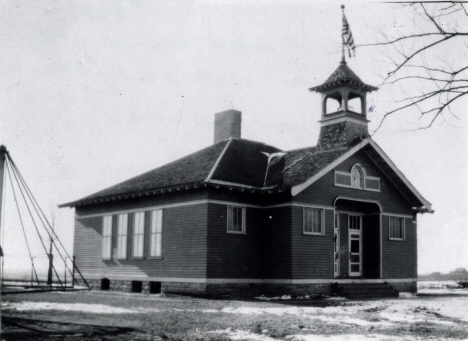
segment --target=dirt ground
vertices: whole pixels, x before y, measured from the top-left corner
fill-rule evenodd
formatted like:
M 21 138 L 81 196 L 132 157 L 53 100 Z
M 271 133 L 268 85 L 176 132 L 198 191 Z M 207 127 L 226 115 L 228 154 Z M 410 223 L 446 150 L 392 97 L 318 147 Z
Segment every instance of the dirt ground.
M 43 293 L 10 295 L 2 296 L 2 334 L 0 340 L 222 340 L 258 340 L 262 341 L 283 340 L 293 341 L 324 340 L 468 340 L 468 291 L 443 291 L 431 292 L 427 289 L 421 296 L 409 295 L 396 299 L 361 300 L 329 299 L 324 300 L 283 298 L 272 300 L 216 300 L 179 296 L 152 295 L 93 291 L 89 292 Z

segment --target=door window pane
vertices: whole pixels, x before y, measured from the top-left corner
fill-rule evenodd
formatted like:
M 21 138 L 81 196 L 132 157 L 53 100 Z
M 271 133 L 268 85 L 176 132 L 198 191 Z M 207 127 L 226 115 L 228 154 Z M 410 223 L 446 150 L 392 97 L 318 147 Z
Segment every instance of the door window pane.
M 360 272 L 360 265 L 358 264 L 352 264 L 351 267 L 351 272 Z
M 352 254 L 350 257 L 350 261 L 353 263 L 359 263 L 360 261 L 360 256 L 359 254 L 355 255 Z

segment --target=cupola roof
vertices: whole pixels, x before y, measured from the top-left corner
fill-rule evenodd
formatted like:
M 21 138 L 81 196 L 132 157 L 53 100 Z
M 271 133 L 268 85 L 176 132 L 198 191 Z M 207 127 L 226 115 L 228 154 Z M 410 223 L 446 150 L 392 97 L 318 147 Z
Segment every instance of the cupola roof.
M 347 64 L 342 62 L 338 67 L 326 81 L 322 84 L 318 86 L 313 87 L 308 90 L 312 91 L 321 92 L 325 91 L 345 85 L 348 86 L 369 92 L 377 90 L 378 88 L 364 83 L 347 65 Z

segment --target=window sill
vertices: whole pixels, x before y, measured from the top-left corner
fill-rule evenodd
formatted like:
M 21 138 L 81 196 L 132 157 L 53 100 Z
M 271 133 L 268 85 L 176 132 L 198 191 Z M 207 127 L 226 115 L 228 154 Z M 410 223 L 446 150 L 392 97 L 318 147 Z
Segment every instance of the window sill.
M 248 234 L 245 232 L 240 232 L 230 231 L 225 232 L 228 234 L 246 235 Z
M 302 235 L 317 236 L 326 236 L 325 234 L 319 233 L 307 232 L 303 232 Z
M 389 238 L 389 241 L 397 241 L 402 242 L 407 241 L 405 239 L 401 238 L 402 239 L 398 238 Z
M 380 194 L 381 190 L 379 189 L 380 190 L 374 189 L 358 187 L 355 187 L 346 185 L 334 184 L 334 187 L 338 187 L 351 189 L 364 191 L 373 192 L 379 192 Z

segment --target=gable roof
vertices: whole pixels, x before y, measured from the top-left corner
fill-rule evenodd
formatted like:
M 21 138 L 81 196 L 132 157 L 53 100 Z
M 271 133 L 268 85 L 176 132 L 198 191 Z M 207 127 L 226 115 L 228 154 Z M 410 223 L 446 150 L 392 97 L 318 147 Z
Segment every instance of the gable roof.
M 202 186 L 219 186 L 267 193 L 291 191 L 291 195 L 295 196 L 315 182 L 342 162 L 362 149 L 400 191 L 420 212 L 431 212 L 431 204 L 418 192 L 381 149 L 370 137 L 363 140 L 338 149 L 326 150 L 316 147 L 310 147 L 283 152 L 279 149 L 263 143 L 242 139 L 232 139 L 220 142 L 160 167 L 76 201 L 61 205 L 60 207 L 81 205 L 136 196 L 157 194 L 175 190 L 198 188 Z
M 376 142 L 369 137 L 347 150 L 331 162 L 303 182 L 291 186 L 291 192 L 292 196 L 295 196 L 311 185 L 338 165 L 362 149 L 376 165 L 388 178 L 407 199 L 410 202 L 414 204 L 417 211 L 424 212 L 428 212 L 432 213 L 432 204 L 423 197 L 396 166 L 377 144 Z

